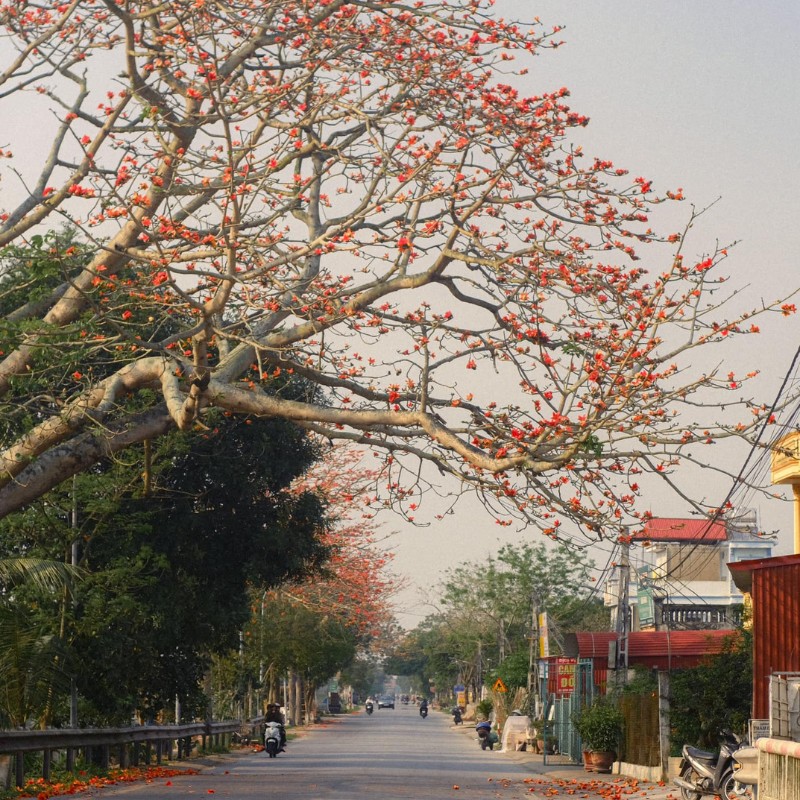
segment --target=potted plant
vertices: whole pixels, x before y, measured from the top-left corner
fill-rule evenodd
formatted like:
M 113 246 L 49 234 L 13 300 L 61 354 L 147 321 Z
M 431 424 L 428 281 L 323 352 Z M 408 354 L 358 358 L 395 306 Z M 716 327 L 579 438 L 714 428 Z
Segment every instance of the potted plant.
M 601 773 L 609 773 L 616 756 L 616 751 L 623 729 L 623 715 L 617 706 L 606 698 L 598 698 L 592 705 L 586 706 L 573 717 L 573 722 L 583 742 L 584 748 L 591 753 L 591 764 L 594 770 Z

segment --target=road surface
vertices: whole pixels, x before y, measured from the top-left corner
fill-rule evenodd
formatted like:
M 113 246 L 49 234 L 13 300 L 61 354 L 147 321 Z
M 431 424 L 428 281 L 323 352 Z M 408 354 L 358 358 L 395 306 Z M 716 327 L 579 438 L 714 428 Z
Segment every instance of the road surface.
M 398 705 L 397 709 L 382 709 L 369 716 L 362 712 L 336 717 L 307 731 L 289 743 L 286 752 L 271 760 L 263 752 L 237 751 L 234 755 L 203 759 L 200 773 L 102 788 L 102 796 L 133 800 L 192 800 L 213 795 L 215 800 L 368 800 L 456 800 L 542 798 L 613 798 L 636 797 L 642 800 L 668 800 L 669 792 L 649 784 L 638 786 L 610 776 L 599 782 L 578 768 L 569 768 L 553 775 L 542 775 L 541 759 L 521 753 L 507 754 L 480 750 L 471 728 L 453 729 L 451 717 L 434 711 L 424 720 L 419 717 L 417 707 Z

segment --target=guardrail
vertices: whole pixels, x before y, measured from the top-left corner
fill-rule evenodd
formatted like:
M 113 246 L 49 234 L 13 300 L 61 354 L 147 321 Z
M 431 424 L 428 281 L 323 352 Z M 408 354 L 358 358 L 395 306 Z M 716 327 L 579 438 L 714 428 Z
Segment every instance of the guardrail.
M 110 765 L 112 748 L 117 748 L 117 759 L 121 768 L 138 765 L 140 760 L 150 764 L 155 753 L 156 763 L 160 765 L 163 759 L 172 760 L 175 752 L 179 761 L 190 753 L 193 740 L 200 736 L 203 749 L 208 749 L 209 741 L 212 747 L 230 744 L 230 735 L 241 730 L 242 722 L 236 721 L 193 723 L 179 725 L 147 726 L 95 729 L 61 729 L 0 731 L 0 753 L 15 756 L 15 780 L 18 787 L 25 785 L 24 753 L 39 751 L 43 753 L 42 778 L 50 780 L 54 752 L 66 752 L 66 770 L 74 771 L 77 751 L 84 749 L 99 753 L 99 758 L 92 759 L 106 770 Z

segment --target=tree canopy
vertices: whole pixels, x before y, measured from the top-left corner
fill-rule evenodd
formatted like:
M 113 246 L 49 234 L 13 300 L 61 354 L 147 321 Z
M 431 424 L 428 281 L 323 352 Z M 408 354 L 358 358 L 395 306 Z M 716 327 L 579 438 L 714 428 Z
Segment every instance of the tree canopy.
M 532 56 L 557 44 L 558 28 L 510 23 L 492 14 L 491 1 L 403 3 L 398 0 L 286 0 L 142 3 L 83 0 L 55 6 L 0 0 L 4 64 L 0 65 L 0 108 L 7 119 L 23 112 L 47 144 L 33 156 L 13 134 L 0 158 L 3 322 L 0 328 L 0 396 L 6 421 L 0 453 L 0 516 L 22 507 L 69 477 L 140 442 L 202 423 L 209 410 L 285 418 L 331 438 L 362 441 L 384 454 L 385 486 L 403 512 L 413 517 L 427 477 L 425 462 L 477 489 L 503 524 L 525 519 L 557 538 L 562 518 L 572 519 L 588 538 L 620 535 L 644 513 L 637 503 L 644 474 L 669 481 L 680 459 L 702 460 L 697 448 L 725 437 L 751 437 L 772 411 L 743 393 L 749 376 L 727 366 L 698 367 L 700 351 L 757 330 L 752 311 L 723 307 L 720 267 L 728 251 L 720 244 L 694 255 L 680 231 L 656 230 L 655 207 L 682 198 L 680 189 L 657 191 L 650 180 L 583 151 L 577 135 L 588 119 L 569 107 L 566 87 L 527 90 Z M 275 387 L 291 373 L 326 393 L 288 399 Z M 18 261 L 19 247 L 42 248 L 54 266 L 43 274 L 38 261 Z M 755 300 L 752 309 L 793 314 L 793 305 Z M 74 244 L 46 236 L 64 222 L 74 230 Z
M 64 707 L 63 679 L 73 677 L 81 700 L 79 716 L 83 724 L 123 724 L 135 709 L 146 717 L 170 708 L 178 695 L 186 712 L 204 713 L 203 678 L 212 653 L 227 653 L 239 645 L 239 632 L 250 619 L 250 586 L 268 586 L 318 573 L 332 552 L 323 541 L 326 524 L 324 498 L 306 489 L 289 488 L 319 453 L 302 430 L 281 420 L 222 419 L 214 432 L 175 432 L 162 438 L 152 454 L 152 477 L 142 482 L 138 459 L 129 464 L 119 462 L 82 476 L 65 492 L 56 489 L 24 511 L 0 520 L 0 541 L 4 553 L 75 554 L 82 578 L 71 600 L 51 592 L 16 592 L 0 627 L 4 650 L 11 654 L 10 624 L 25 615 L 38 624 L 28 648 L 48 646 L 46 699 L 55 696 L 57 720 Z M 0 663 L 0 671 L 8 679 L 7 668 Z

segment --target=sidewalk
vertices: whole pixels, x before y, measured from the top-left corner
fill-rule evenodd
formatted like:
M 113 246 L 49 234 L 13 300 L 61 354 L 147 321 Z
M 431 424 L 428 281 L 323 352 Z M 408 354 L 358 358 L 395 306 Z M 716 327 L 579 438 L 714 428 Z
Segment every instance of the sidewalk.
M 547 794 L 558 796 L 563 789 L 566 795 L 581 797 L 590 797 L 589 791 L 602 798 L 612 798 L 621 800 L 627 797 L 636 797 L 645 800 L 680 800 L 680 791 L 675 785 L 654 783 L 619 774 L 600 774 L 586 772 L 582 765 L 558 764 L 545 764 L 543 755 L 525 751 L 501 751 L 496 749 L 497 757 L 509 760 L 525 769 L 531 776 L 531 784 L 545 790 Z M 475 739 L 477 748 L 477 737 L 473 725 L 467 722 L 459 726 L 451 725 L 450 730 Z

